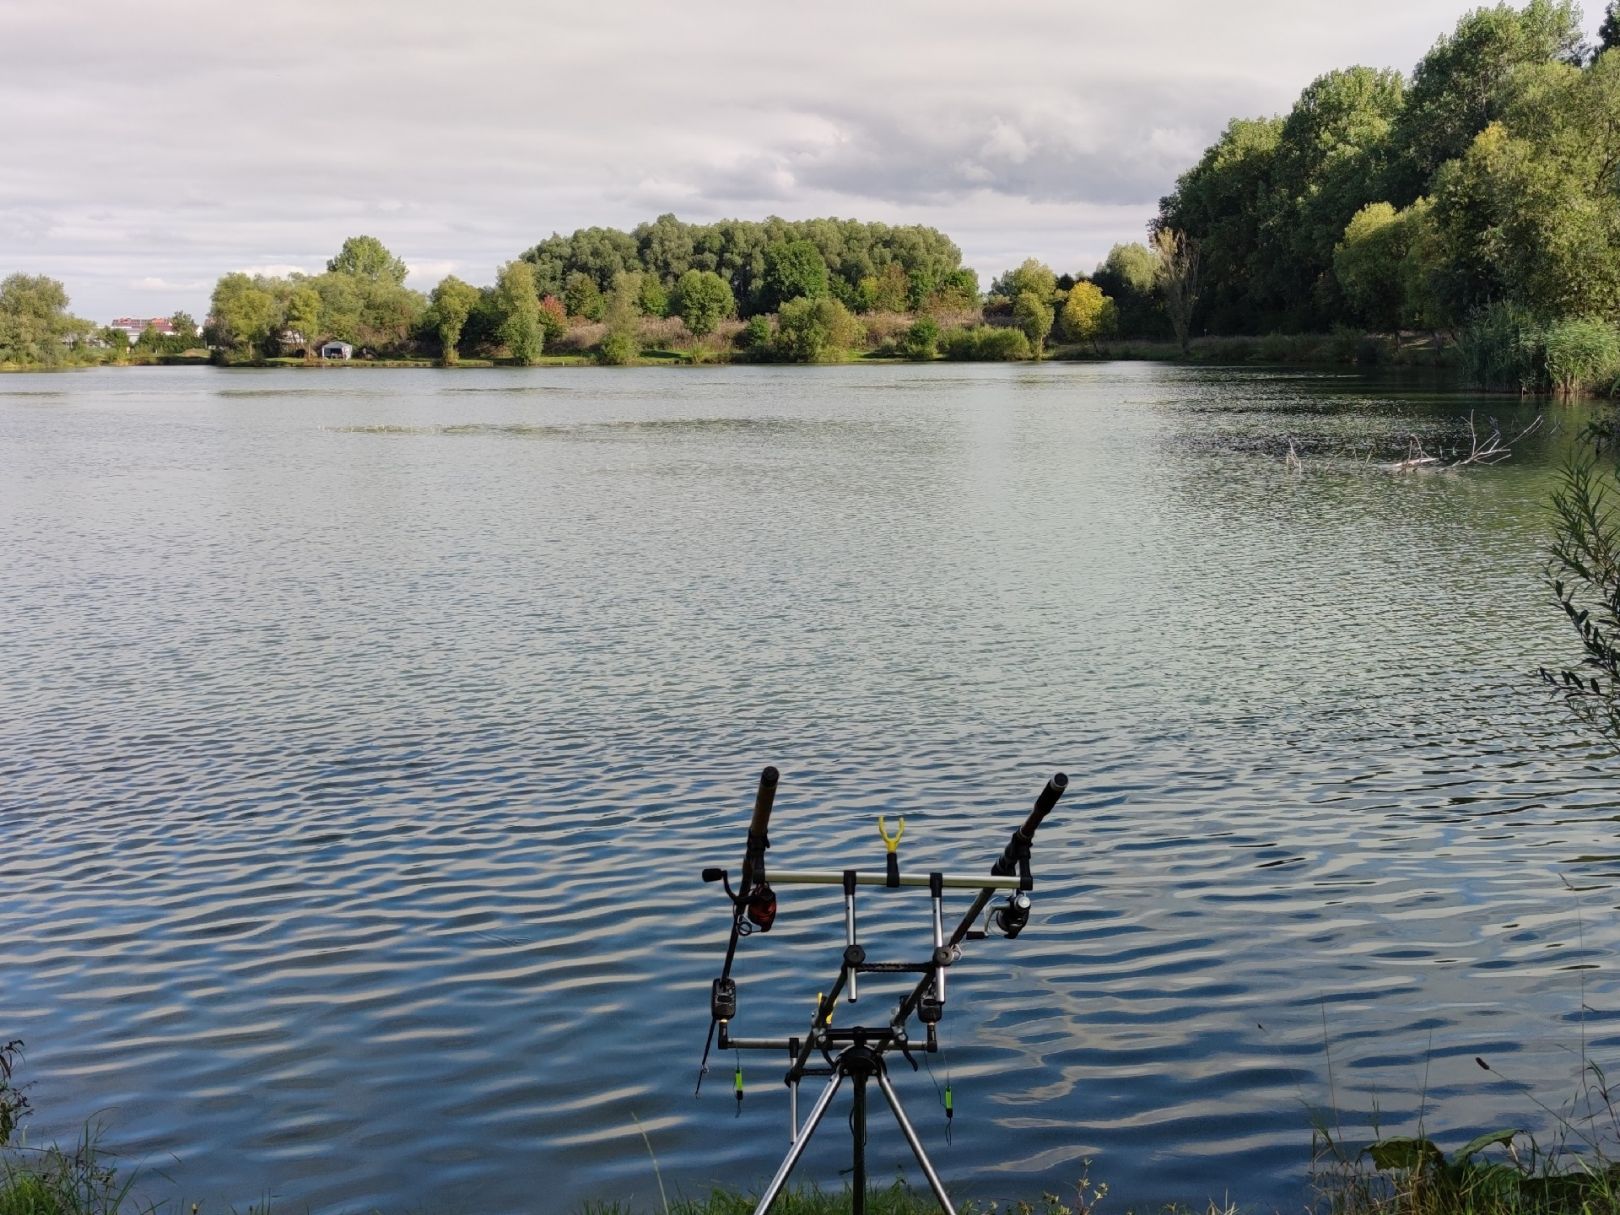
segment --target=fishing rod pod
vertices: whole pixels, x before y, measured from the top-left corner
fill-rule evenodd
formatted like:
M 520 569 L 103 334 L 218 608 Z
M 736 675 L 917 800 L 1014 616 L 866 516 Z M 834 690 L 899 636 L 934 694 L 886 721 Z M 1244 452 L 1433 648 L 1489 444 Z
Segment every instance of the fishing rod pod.
M 777 1051 L 790 1061 L 784 1080 L 790 1095 L 791 1148 L 755 1208 L 755 1215 L 767 1215 L 845 1080 L 852 1080 L 853 1214 L 864 1215 L 866 1183 L 865 1155 L 868 1083 L 877 1084 L 944 1213 L 956 1213 L 889 1079 L 885 1053 L 897 1049 L 915 1071 L 914 1051 L 936 1053 L 947 993 L 947 971 L 961 959 L 963 941 L 986 939 L 987 930 L 973 928 L 983 913 L 986 925 L 1012 940 L 1028 925 L 1034 881 L 1030 860 L 1034 835 L 1060 799 L 1069 781 L 1061 771 L 1052 776 L 988 873 L 903 872 L 897 852 L 906 826 L 902 817 L 891 834 L 884 815 L 877 820 L 886 851 L 883 869 L 773 870 L 767 867 L 768 829 L 779 778 L 776 767 L 766 767 L 760 776 L 737 890 L 732 889 L 726 869 L 704 868 L 704 882 L 720 882 L 731 906 L 732 926 L 721 974 L 711 983 L 710 1024 L 698 1080 L 700 1091 L 712 1045 L 740 1053 L 734 1088 L 740 1114 L 743 1097 L 740 1051 Z M 730 1028 L 738 1013 L 738 988 L 731 974 L 740 937 L 771 929 L 778 911 L 773 885 L 840 886 L 844 901 L 845 945 L 835 980 L 816 997 L 807 1029 L 780 1037 L 737 1037 Z M 923 962 L 872 961 L 858 939 L 856 895 L 861 886 L 906 889 L 928 888 L 931 907 L 931 948 Z M 832 1028 L 832 1017 L 840 999 L 856 1004 L 861 975 L 918 976 L 884 1023 Z M 945 930 L 943 901 L 946 890 L 974 890 L 971 906 L 948 935 Z M 827 1077 L 827 1084 L 801 1126 L 798 1115 L 798 1087 L 806 1076 Z M 922 1043 L 913 1040 L 907 1026 L 914 1015 L 924 1031 Z M 986 914 L 986 909 L 999 894 L 1005 899 Z M 947 1085 L 946 1117 L 953 1113 Z

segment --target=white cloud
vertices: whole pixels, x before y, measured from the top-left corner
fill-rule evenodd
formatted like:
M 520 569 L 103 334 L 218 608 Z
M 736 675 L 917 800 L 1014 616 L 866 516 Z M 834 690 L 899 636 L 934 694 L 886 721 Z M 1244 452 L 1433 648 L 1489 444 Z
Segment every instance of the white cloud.
M 1465 8 L 1463 0 L 1373 0 L 1353 15 L 1326 0 L 1171 0 L 1127 6 L 1036 0 L 998 9 L 939 0 L 831 0 L 806 8 L 689 0 L 676 11 L 654 0 L 581 7 L 556 0 L 480 0 L 471 8 L 408 0 L 378 6 L 283 0 L 276 19 L 284 29 L 322 29 L 320 38 L 267 38 L 253 6 L 217 5 L 206 22 L 128 21 L 126 4 L 80 0 L 71 23 L 44 4 L 0 4 L 0 112 L 28 116 L 6 129 L 8 173 L 0 176 L 0 276 L 15 269 L 63 278 L 80 313 L 110 316 L 142 306 L 130 293 L 174 292 L 163 304 L 202 313 L 210 284 L 227 269 L 318 271 L 348 235 L 377 235 L 425 281 L 447 266 L 474 283 L 547 234 L 597 223 L 627 227 L 669 209 L 690 220 L 827 214 L 939 225 L 978 269 L 995 272 L 1031 254 L 1070 269 L 1096 262 L 1116 240 L 1139 239 L 1158 199 L 1231 116 L 1279 112 L 1319 72 L 1357 62 L 1408 69 Z

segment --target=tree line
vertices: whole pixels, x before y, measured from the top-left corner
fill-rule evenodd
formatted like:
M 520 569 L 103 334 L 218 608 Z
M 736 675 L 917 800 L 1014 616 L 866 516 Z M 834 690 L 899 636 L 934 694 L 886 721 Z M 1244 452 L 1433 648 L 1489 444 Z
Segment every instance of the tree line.
M 1601 387 L 1620 373 L 1620 4 L 1609 4 L 1597 47 L 1584 44 L 1580 9 L 1570 0 L 1532 0 L 1520 9 L 1505 3 L 1472 11 L 1434 45 L 1409 75 L 1360 65 L 1326 73 L 1306 87 L 1286 116 L 1233 120 L 1161 203 L 1154 231 L 1174 233 L 1195 249 L 1202 276 L 1190 321 L 1195 331 L 1216 334 L 1323 331 L 1336 326 L 1455 335 L 1462 363 L 1472 379 L 1487 386 L 1525 389 Z

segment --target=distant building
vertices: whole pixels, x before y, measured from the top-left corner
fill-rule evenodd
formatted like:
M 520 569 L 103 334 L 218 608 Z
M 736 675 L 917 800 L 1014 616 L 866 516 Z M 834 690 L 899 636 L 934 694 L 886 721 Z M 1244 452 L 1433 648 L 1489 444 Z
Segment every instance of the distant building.
M 154 328 L 161 336 L 168 337 L 177 336 L 178 332 L 174 327 L 170 317 L 141 318 L 119 317 L 110 322 L 108 328 L 123 331 L 132 345 L 148 327 Z
M 346 342 L 334 340 L 321 345 L 320 354 L 323 359 L 340 359 L 347 360 L 353 357 L 353 346 Z

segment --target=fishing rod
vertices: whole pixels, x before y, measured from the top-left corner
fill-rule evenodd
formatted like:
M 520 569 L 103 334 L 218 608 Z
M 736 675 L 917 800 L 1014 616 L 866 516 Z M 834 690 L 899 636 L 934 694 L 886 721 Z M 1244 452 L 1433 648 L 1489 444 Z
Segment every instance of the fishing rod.
M 733 905 L 732 926 L 721 974 L 711 985 L 711 1019 L 694 1095 L 700 1093 L 717 1024 L 723 1024 L 721 1013 L 727 1009 L 734 1015 L 736 1004 L 736 985 L 730 976 L 739 940 L 753 930 L 768 931 L 775 919 L 775 899 L 770 887 L 763 881 L 765 868 L 764 854 L 769 846 L 767 830 L 779 776 L 778 768 L 766 766 L 761 773 L 748 833 L 738 892 L 733 895 L 723 870 L 717 872 Z M 714 881 L 710 870 L 704 870 L 704 881 Z M 745 931 L 744 923 L 752 926 Z
M 961 959 L 963 942 L 986 939 L 991 929 L 1012 940 L 1028 926 L 1034 880 L 1030 861 L 1034 836 L 1064 792 L 1069 780 L 1060 772 L 1052 776 L 988 873 L 908 872 L 901 870 L 898 852 L 905 828 L 902 817 L 891 835 L 883 815 L 877 826 L 886 846 L 884 870 L 767 870 L 765 833 L 777 782 L 777 769 L 767 767 L 762 775 L 738 889 L 733 892 L 725 868 L 704 868 L 703 881 L 721 883 L 732 906 L 732 929 L 721 974 L 711 985 L 711 1017 L 699 1086 L 717 1033 L 720 1050 L 778 1052 L 790 1060 L 784 1081 L 789 1090 L 791 1143 L 787 1154 L 760 1198 L 753 1215 L 768 1215 L 845 1080 L 852 1081 L 852 1215 L 865 1215 L 867 1086 L 876 1083 L 943 1212 L 956 1213 L 887 1073 L 886 1052 L 897 1050 L 916 1071 L 914 1052 L 939 1052 L 938 1028 L 944 1014 L 948 970 Z M 767 1037 L 734 1037 L 729 1030 L 738 1012 L 737 985 L 730 976 L 740 935 L 770 931 L 778 911 L 773 885 L 838 886 L 843 891 L 845 944 L 837 976 L 816 998 L 809 1026 L 797 1034 Z M 861 886 L 903 891 L 927 888 L 931 904 L 931 950 L 922 962 L 872 961 L 859 941 L 855 899 Z M 840 999 L 856 1004 L 862 975 L 916 975 L 915 982 L 882 1023 L 834 1029 L 830 1023 Z M 974 890 L 968 910 L 947 936 L 943 902 L 946 890 Z M 826 1077 L 828 1082 L 801 1126 L 798 1115 L 799 1086 L 806 1076 Z M 733 1084 L 740 1115 L 743 1092 L 740 1063 Z M 914 1016 L 922 1027 L 921 1042 L 915 1038 L 909 1024 Z M 944 1099 L 947 1121 L 954 1114 L 948 1085 Z M 984 914 L 984 928 L 973 927 Z

